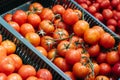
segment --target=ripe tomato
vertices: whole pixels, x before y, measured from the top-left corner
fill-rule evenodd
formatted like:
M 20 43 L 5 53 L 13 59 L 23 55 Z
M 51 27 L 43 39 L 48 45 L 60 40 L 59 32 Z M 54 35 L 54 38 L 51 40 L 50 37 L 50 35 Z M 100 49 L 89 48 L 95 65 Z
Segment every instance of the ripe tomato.
M 43 9 L 39 16 L 40 16 L 41 20 L 48 20 L 52 21 L 54 17 L 54 13 L 53 13 L 52 9 L 47 8 L 43 8 Z
M 97 11 L 94 15 L 94 17 L 101 21 L 103 21 L 104 18 L 102 14 L 98 12 Z
M 68 49 L 70 50 L 66 51 L 65 55 L 65 59 L 68 64 L 73 65 L 77 62 L 80 62 L 81 58 L 81 55 L 78 50 L 72 49 Z
M 39 54 L 43 54 L 46 58 L 48 54 L 45 48 L 41 46 L 36 46 L 36 49 L 41 53 Z
M 51 49 L 48 53 L 48 54 L 47 58 L 52 61 L 56 56 L 57 52 L 56 48 Z
M 65 73 L 69 78 L 70 76 L 71 80 L 76 80 L 76 78 L 73 73 L 74 72 L 68 71 L 66 71 Z
M 0 80 L 7 80 L 7 75 L 4 73 L 0 73 Z
M 17 73 L 13 73 L 7 76 L 7 80 L 23 80 L 21 76 Z
M 44 36 L 42 37 L 41 38 L 40 45 L 46 49 L 48 51 L 53 48 L 54 42 L 53 38 L 50 36 Z
M 110 33 L 104 32 L 106 33 L 102 34 L 99 42 L 100 42 L 100 45 L 107 49 L 110 48 L 114 47 L 115 43 L 115 41 L 114 37 L 109 34 Z M 108 41 L 108 39 L 109 39 L 109 40 Z
M 93 28 L 86 30 L 84 34 L 84 40 L 85 42 L 90 44 L 94 44 L 98 43 L 98 42 L 100 38 L 100 33 L 95 29 L 91 29 Z
M 94 74 L 97 75 L 99 74 L 100 68 L 99 64 L 94 62 L 93 65 L 94 70 Z
M 62 14 L 60 15 L 64 14 L 65 10 L 65 9 L 62 5 L 56 4 L 58 5 L 54 5 L 52 8 L 53 13 L 56 14 Z
M 100 75 L 96 77 L 95 80 L 110 80 L 107 76 L 103 75 Z
M 95 57 L 99 55 L 100 49 L 100 48 L 99 44 L 93 44 L 95 45 L 91 45 L 87 50 L 91 57 Z
M 43 8 L 43 7 L 40 3 L 36 2 L 32 3 L 31 3 L 29 7 L 29 10 L 34 12 L 38 14 L 40 14 Z
M 117 63 L 113 65 L 112 70 L 112 71 L 115 75 L 119 77 L 120 75 L 120 62 L 117 62 Z
M 31 76 L 26 79 L 27 80 L 38 80 L 38 78 L 34 76 Z
M 104 19 L 108 20 L 113 17 L 113 14 L 111 10 L 109 9 L 104 9 L 102 13 L 102 14 L 104 18 Z
M 70 66 L 66 61 L 64 58 L 60 57 L 56 57 L 53 61 L 54 64 L 64 72 L 70 70 Z
M 90 72 L 88 67 L 83 65 L 79 62 L 78 62 L 74 64 L 72 69 L 73 71 L 73 73 L 76 77 L 81 78 L 85 78 L 89 73 Z
M 47 33 L 52 33 L 54 30 L 55 29 L 54 26 L 50 20 L 42 20 L 39 26 L 39 30 L 42 30 L 46 32 Z
M 35 76 L 36 75 L 36 71 L 34 67 L 30 65 L 23 65 L 19 68 L 18 73 L 24 80 L 31 76 Z
M 84 32 L 89 29 L 90 25 L 89 27 L 88 21 L 87 23 L 85 20 L 80 20 L 76 22 L 73 26 L 73 31 L 76 35 L 81 37 L 82 35 L 83 37 Z
M 111 51 L 107 53 L 106 59 L 108 64 L 113 65 L 119 61 L 120 59 L 119 55 L 117 51 Z
M 92 28 L 97 30 L 101 35 L 106 32 L 104 30 L 101 26 L 93 26 Z
M 12 21 L 12 14 L 8 13 L 4 15 L 3 18 L 4 20 L 8 22 L 11 21 Z
M 92 14 L 96 13 L 97 11 L 96 7 L 92 5 L 90 5 L 88 9 L 88 11 Z
M 7 55 L 9 55 L 15 53 L 16 49 L 16 47 L 15 43 L 14 43 L 11 41 L 7 39 L 3 41 L 2 40 L 1 46 L 2 44 L 3 48 L 4 46 L 7 51 Z
M 48 69 L 42 68 L 43 69 L 39 69 L 36 74 L 37 77 L 40 78 L 44 79 L 45 80 L 52 80 L 53 79 L 52 74 Z
M 20 32 L 20 27 L 17 22 L 11 21 L 9 21 L 8 24 L 12 27 L 18 32 Z
M 57 51 L 59 55 L 64 57 L 66 52 L 70 49 L 75 49 L 75 45 L 74 44 L 69 42 L 70 41 L 64 40 L 60 42 L 57 46 Z
M 20 28 L 20 32 L 22 35 L 23 36 L 27 35 L 26 34 L 26 33 L 31 32 L 35 32 L 35 31 L 34 27 L 30 24 L 29 23 L 25 23 L 23 24 L 22 24 Z
M 13 13 L 12 18 L 12 20 L 16 22 L 20 25 L 21 25 L 27 22 L 27 13 L 26 15 L 25 11 L 21 10 L 17 10 Z
M 107 27 L 114 32 L 116 31 L 116 26 L 110 25 L 107 26 Z
M 56 28 L 53 33 L 53 38 L 59 41 L 61 41 L 61 39 L 64 39 L 69 37 L 69 32 L 68 34 L 67 30 L 60 28 Z
M 112 18 L 106 21 L 108 22 L 105 24 L 109 25 L 112 25 L 116 27 L 117 25 L 117 21 L 114 19 Z
M 13 54 L 8 55 L 12 58 L 15 64 L 15 71 L 19 71 L 18 70 L 22 65 L 23 64 L 22 59 L 18 56 L 19 55 Z
M 100 66 L 100 69 L 99 74 L 103 75 L 107 75 L 110 74 L 111 70 L 111 66 L 109 64 L 105 63 L 101 63 L 99 66 Z
M 27 22 L 30 23 L 34 28 L 38 29 L 39 25 L 41 21 L 41 19 L 38 15 L 34 13 L 30 13 L 29 15 L 28 13 Z
M 36 47 L 37 46 L 40 44 L 40 37 L 37 33 L 33 32 L 30 32 L 26 33 L 25 37 L 32 45 Z
M 98 56 L 97 57 L 97 62 L 100 63 L 105 63 L 106 61 L 106 59 L 107 53 L 100 52 Z
M 7 56 L 7 52 L 6 48 L 1 45 L 0 46 L 0 57 Z
M 6 57 L 2 57 L 0 61 L 0 67 L 1 65 L 0 70 L 0 72 L 2 72 L 6 74 L 7 75 L 8 75 L 14 72 L 15 68 L 15 64 L 14 60 L 10 57 L 8 56 L 4 56 Z
M 75 23 L 79 20 L 79 16 L 75 13 L 77 12 L 74 12 L 74 10 L 69 8 L 68 10 L 67 8 L 62 16 L 63 21 L 69 25 L 73 25 Z
M 78 15 L 79 19 L 82 19 L 82 12 L 80 10 L 76 9 L 74 9 L 74 12 Z

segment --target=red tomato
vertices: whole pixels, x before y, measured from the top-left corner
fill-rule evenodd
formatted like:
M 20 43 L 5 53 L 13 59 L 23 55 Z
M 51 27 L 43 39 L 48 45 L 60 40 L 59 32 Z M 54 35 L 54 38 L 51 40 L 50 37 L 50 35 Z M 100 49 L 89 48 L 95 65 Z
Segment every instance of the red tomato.
M 38 78 L 34 76 L 31 76 L 26 79 L 27 80 L 38 80 Z
M 100 63 L 105 63 L 106 61 L 106 59 L 107 53 L 100 52 L 98 56 L 97 57 L 97 62 Z
M 39 25 L 41 21 L 41 19 L 38 15 L 34 13 L 30 13 L 29 15 L 28 13 L 27 22 L 30 23 L 34 28 L 38 29 Z
M 10 57 L 8 56 L 4 56 L 6 57 L 2 57 L 1 61 L 0 59 L 0 64 L 1 68 L 0 66 L 0 72 L 2 72 L 6 74 L 7 75 L 8 75 L 14 72 L 15 68 L 15 64 L 14 60 Z
M 107 48 L 111 48 L 114 47 L 115 43 L 115 41 L 114 37 L 109 34 L 110 33 L 105 32 L 105 33 L 101 35 L 100 41 L 100 45 L 103 46 L 103 47 L 109 49 Z M 108 39 L 109 39 L 109 40 L 108 41 Z
M 104 8 L 108 8 L 110 5 L 110 1 L 109 0 L 105 0 L 100 3 L 100 7 L 104 9 Z
M 81 6 L 85 9 L 88 10 L 88 5 L 85 3 L 81 3 L 80 6 Z
M 52 78 L 52 73 L 47 69 L 42 68 L 44 69 L 39 69 L 36 74 L 37 77 L 40 78 L 44 79 L 45 80 L 52 80 L 53 76 Z
M 66 71 L 65 74 L 73 80 L 76 80 L 76 78 L 74 74 L 72 74 L 74 73 L 70 71 Z
M 104 18 L 104 19 L 108 20 L 113 17 L 113 12 L 109 9 L 104 9 L 102 12 L 102 14 Z
M 17 73 L 13 73 L 7 76 L 7 80 L 23 80 L 21 76 Z
M 64 72 L 70 70 L 70 66 L 66 61 L 64 58 L 60 57 L 56 57 L 53 61 L 54 64 Z
M 108 64 L 113 65 L 118 62 L 119 62 L 120 58 L 118 52 L 116 51 L 111 51 L 107 53 L 106 59 Z
M 107 25 L 112 25 L 116 27 L 117 25 L 117 21 L 115 19 L 111 18 L 112 19 L 107 20 Z
M 12 20 L 16 22 L 20 25 L 21 25 L 27 22 L 27 13 L 26 15 L 25 11 L 21 10 L 17 10 L 13 13 Z
M 7 80 L 7 75 L 4 73 L 0 73 L 0 80 Z
M 12 27 L 18 32 L 20 32 L 20 27 L 17 22 L 11 21 L 9 21 L 8 24 Z
M 112 25 L 108 25 L 107 27 L 114 32 L 116 31 L 116 26 Z
M 48 54 L 47 58 L 51 60 L 53 60 L 56 56 L 57 52 L 56 48 L 51 49 L 48 53 Z
M 18 74 L 24 79 L 26 79 L 31 76 L 35 76 L 36 75 L 36 71 L 34 67 L 30 65 L 22 65 L 18 71 Z
M 104 18 L 102 14 L 98 12 L 97 11 L 94 15 L 94 18 L 95 16 L 98 20 L 103 21 Z
M 101 79 L 106 80 L 110 80 L 107 76 L 101 75 L 97 76 L 96 76 L 95 80 L 103 80 Z
M 0 45 L 3 39 L 2 34 L 0 34 Z
M 6 48 L 0 45 L 0 57 L 7 56 L 7 52 Z
M 110 74 L 111 70 L 111 66 L 109 64 L 105 63 L 101 63 L 99 66 L 100 66 L 100 69 L 99 74 L 103 75 L 107 75 Z
M 113 65 L 112 70 L 113 73 L 119 77 L 120 75 L 120 62 L 117 62 L 117 63 Z
M 96 13 L 97 10 L 95 6 L 91 5 L 90 7 L 89 5 L 88 11 L 92 14 Z
M 100 26 L 93 26 L 92 28 L 97 30 L 101 35 L 105 32 L 103 28 Z
M 4 20 L 8 22 L 11 21 L 12 21 L 12 14 L 8 13 L 4 15 L 3 18 Z
M 46 49 L 44 47 L 40 46 L 36 46 L 36 48 L 40 53 L 41 54 L 42 54 L 47 57 L 48 54 Z
M 111 4 L 114 8 L 115 7 L 120 3 L 120 0 L 111 0 Z
M 78 50 L 73 49 L 69 49 L 67 52 L 66 50 L 65 57 L 66 62 L 70 64 L 70 65 L 74 65 L 75 63 L 80 61 L 81 59 L 81 55 Z
M 73 25 L 75 23 L 79 20 L 79 16 L 76 14 L 77 13 L 73 11 L 73 9 L 68 8 L 70 9 L 65 10 L 64 14 L 62 16 L 63 21 L 69 25 Z

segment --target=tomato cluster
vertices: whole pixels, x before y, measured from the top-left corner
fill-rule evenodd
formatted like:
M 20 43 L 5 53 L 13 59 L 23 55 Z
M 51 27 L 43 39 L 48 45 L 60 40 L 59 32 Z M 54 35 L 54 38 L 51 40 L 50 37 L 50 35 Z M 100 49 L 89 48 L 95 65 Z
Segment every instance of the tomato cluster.
M 79 10 L 78 9 L 66 8 L 68 9 L 65 8 L 61 5 L 57 4 L 53 6 L 50 8 L 43 7 L 40 3 L 34 2 L 35 3 L 31 3 L 27 11 L 19 10 L 17 10 L 12 14 L 9 13 L 5 14 L 3 18 L 9 23 L 12 22 L 16 23 L 14 24 L 9 24 L 24 37 L 42 54 L 49 59 L 67 75 L 73 80 L 95 80 L 102 79 L 106 80 L 113 79 L 117 79 L 120 75 L 120 69 L 119 71 L 120 65 L 117 63 L 120 62 L 120 45 L 116 45 L 116 41 L 113 36 L 109 35 L 111 34 L 107 32 L 100 26 L 96 25 L 92 26 L 86 21 L 82 18 L 84 14 Z M 14 25 L 17 24 L 17 27 Z
M 95 17 L 102 22 L 110 29 L 114 32 L 118 34 L 119 36 L 120 32 L 120 0 L 103 0 L 105 1 L 101 0 L 74 0 L 89 12 Z
M 15 43 L 7 39 L 6 40 L 2 40 L 2 36 L 0 33 L 0 80 L 52 80 L 52 75 L 50 71 L 48 69 L 42 68 L 37 71 L 36 70 L 32 65 L 27 64 L 23 64 L 23 62 L 21 58 L 22 57 L 20 57 L 16 54 L 15 53 L 16 49 L 16 45 L 14 44 Z

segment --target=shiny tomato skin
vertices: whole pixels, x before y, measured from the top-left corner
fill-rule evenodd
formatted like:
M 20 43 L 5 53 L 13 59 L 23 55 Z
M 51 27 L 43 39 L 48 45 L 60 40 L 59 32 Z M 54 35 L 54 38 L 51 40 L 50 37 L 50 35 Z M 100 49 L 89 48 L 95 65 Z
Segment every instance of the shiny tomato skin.
M 48 54 L 46 49 L 44 47 L 40 46 L 36 46 L 35 48 L 42 54 L 43 54 L 46 58 Z
M 4 15 L 3 18 L 4 20 L 8 22 L 11 21 L 12 21 L 12 14 L 8 13 Z
M 45 80 L 52 80 L 53 79 L 52 74 L 48 69 L 46 69 L 42 68 L 44 69 L 39 69 L 36 74 L 37 77 L 40 78 L 44 79 Z
M 27 22 L 27 13 L 26 15 L 25 11 L 21 10 L 16 10 L 13 15 L 12 18 L 12 20 L 16 22 L 20 25 L 21 25 Z
M 7 80 L 7 75 L 4 73 L 0 73 L 0 80 Z
M 13 73 L 7 76 L 7 80 L 23 80 L 21 76 L 17 73 Z
M 13 21 L 9 21 L 8 24 L 12 27 L 18 32 L 20 32 L 20 27 L 18 23 Z

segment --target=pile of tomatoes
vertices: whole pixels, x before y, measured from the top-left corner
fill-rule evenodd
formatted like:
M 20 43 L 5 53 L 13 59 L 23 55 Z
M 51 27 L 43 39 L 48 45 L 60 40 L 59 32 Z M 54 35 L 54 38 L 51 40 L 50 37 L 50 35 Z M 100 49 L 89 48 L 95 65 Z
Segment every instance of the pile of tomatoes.
M 67 75 L 73 80 L 101 80 L 101 79 L 106 80 L 113 79 L 111 80 L 118 79 L 120 75 L 120 69 L 119 71 L 120 65 L 120 44 L 115 45 L 117 43 L 113 36 L 110 35 L 110 33 L 105 32 L 103 28 L 100 26 L 96 25 L 92 26 L 86 21 L 82 18 L 84 14 L 79 10 L 78 9 L 66 8 L 68 9 L 65 8 L 61 5 L 57 4 L 53 6 L 50 8 L 43 7 L 40 3 L 35 2 L 30 4 L 28 10 L 24 11 L 20 9 L 15 11 L 13 14 L 9 13 L 5 14 L 3 17 L 8 23 L 9 24 L 33 45 L 42 54 L 49 59 Z
M 2 40 L 2 36 L 0 33 L 0 80 L 52 80 L 52 75 L 50 71 L 48 69 L 42 68 L 37 71 L 36 70 L 32 65 L 27 64 L 23 64 L 22 59 L 16 54 L 15 53 L 16 49 L 16 45 L 14 44 L 15 43 L 7 39 L 6 40 Z
M 120 32 L 120 0 L 103 0 L 105 1 L 101 0 L 77 0 L 75 1 L 79 3 L 77 4 L 79 4 L 94 16 L 99 20 L 102 22 L 110 29 L 114 32 L 118 34 L 119 36 Z

